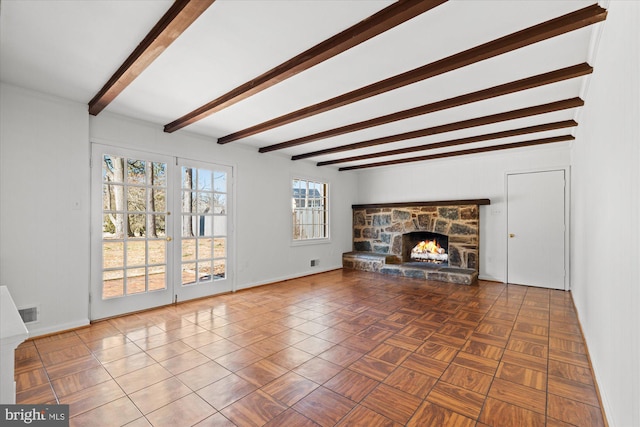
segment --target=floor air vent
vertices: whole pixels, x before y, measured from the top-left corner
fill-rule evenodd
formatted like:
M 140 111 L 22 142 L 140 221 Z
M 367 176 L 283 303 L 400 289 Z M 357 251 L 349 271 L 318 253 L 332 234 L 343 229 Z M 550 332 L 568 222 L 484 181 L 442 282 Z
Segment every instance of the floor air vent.
M 18 311 L 20 316 L 25 324 L 28 324 L 37 322 L 39 318 L 39 308 L 36 306 L 32 307 L 31 307 L 20 309 Z

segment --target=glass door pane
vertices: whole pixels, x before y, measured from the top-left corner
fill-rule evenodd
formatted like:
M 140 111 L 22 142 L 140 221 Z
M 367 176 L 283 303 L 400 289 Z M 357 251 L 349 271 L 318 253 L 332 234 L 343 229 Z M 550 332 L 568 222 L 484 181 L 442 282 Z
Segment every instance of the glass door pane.
M 229 213 L 230 187 L 229 183 L 231 169 L 227 167 L 199 162 L 180 160 L 180 235 L 181 239 L 179 260 L 180 276 L 179 284 L 181 299 L 188 299 L 231 290 L 228 269 Z
M 167 234 L 168 212 L 170 190 L 168 177 L 171 159 L 109 147 L 95 145 L 93 157 L 94 189 L 101 186 L 101 200 L 92 202 L 95 206 L 101 206 L 99 233 L 94 226 L 94 234 L 101 243 L 95 249 L 95 260 L 93 270 L 99 271 L 92 280 L 92 319 L 129 312 L 172 302 L 169 277 L 170 239 Z M 153 295 L 147 299 L 144 295 Z

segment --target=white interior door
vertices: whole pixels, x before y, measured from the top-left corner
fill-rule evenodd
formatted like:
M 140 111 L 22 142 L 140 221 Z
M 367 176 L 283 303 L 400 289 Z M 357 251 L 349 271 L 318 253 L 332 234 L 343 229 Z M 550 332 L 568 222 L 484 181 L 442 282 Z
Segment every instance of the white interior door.
M 173 198 L 174 158 L 94 144 L 92 156 L 92 263 L 91 319 L 99 319 L 169 304 L 172 300 L 171 278 L 173 273 L 172 256 L 171 216 L 168 210 Z
M 507 174 L 507 212 L 508 230 L 507 279 L 510 283 L 557 289 L 565 289 L 566 254 L 565 249 L 566 234 L 565 219 L 565 170 L 553 170 L 540 172 Z
M 174 233 L 180 240 L 176 241 L 175 262 L 178 273 L 174 279 L 176 299 L 180 301 L 231 291 L 232 283 L 230 266 L 232 219 L 231 211 L 232 201 L 232 168 L 225 166 L 189 160 L 179 159 L 178 164 L 180 178 L 180 187 L 175 210 L 177 212 Z

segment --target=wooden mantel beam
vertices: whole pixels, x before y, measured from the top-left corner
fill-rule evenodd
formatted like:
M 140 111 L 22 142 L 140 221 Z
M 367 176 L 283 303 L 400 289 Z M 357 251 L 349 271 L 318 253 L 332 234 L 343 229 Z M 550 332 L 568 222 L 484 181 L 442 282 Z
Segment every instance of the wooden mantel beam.
M 289 78 L 380 34 L 417 16 L 447 1 L 448 0 L 400 0 L 364 20 L 318 44 L 270 70 L 177 119 L 164 127 L 164 131 L 171 133 L 232 105 Z
M 131 83 L 174 41 L 216 0 L 176 0 L 169 9 L 145 37 L 136 48 L 89 103 L 89 113 L 94 116 L 98 114 L 111 102 Z

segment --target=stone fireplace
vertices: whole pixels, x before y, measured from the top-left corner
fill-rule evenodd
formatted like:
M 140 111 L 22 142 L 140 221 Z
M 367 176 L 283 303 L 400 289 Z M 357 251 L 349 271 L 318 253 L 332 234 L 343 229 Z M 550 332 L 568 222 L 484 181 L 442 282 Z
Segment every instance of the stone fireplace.
M 479 269 L 479 206 L 489 204 L 489 199 L 402 203 L 365 205 L 353 205 L 353 251 L 343 255 L 343 267 L 407 276 L 469 284 L 476 280 Z M 412 251 L 418 244 L 422 244 L 421 254 L 411 258 Z M 433 255 L 429 255 L 422 251 L 428 244 Z

